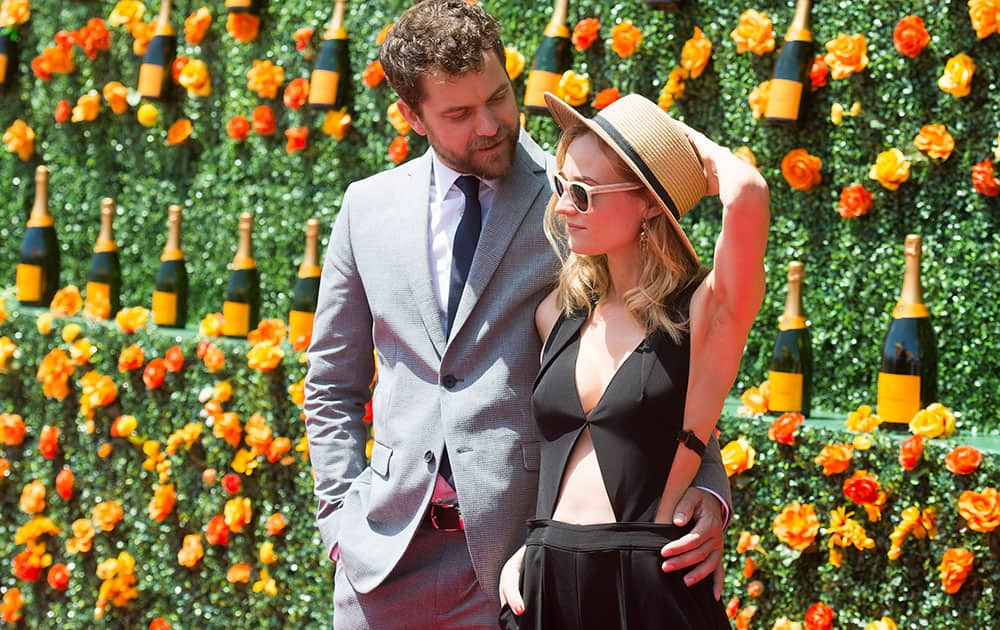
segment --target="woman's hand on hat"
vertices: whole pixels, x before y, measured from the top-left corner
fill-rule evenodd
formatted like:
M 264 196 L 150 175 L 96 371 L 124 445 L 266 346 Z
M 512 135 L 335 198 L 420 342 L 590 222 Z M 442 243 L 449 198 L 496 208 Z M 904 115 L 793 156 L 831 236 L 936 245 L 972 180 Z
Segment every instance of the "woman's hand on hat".
M 713 141 L 702 133 L 679 121 L 675 121 L 687 135 L 701 158 L 705 169 L 708 190 L 707 195 L 718 195 L 724 205 L 728 205 L 744 194 L 766 191 L 767 186 L 764 179 L 757 170 L 736 156 L 733 152 Z M 719 173 L 725 174 L 720 180 Z

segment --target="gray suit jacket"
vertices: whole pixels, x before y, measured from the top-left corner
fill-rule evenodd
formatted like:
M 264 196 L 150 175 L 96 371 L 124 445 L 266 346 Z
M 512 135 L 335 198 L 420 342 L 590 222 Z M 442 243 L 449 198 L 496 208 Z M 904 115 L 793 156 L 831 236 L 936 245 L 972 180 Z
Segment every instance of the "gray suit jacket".
M 450 338 L 446 339 L 432 287 L 427 232 L 432 158 L 429 153 L 399 167 L 352 184 L 347 190 L 326 251 L 305 386 L 305 411 L 318 506 L 318 526 L 328 554 L 339 543 L 340 562 L 355 589 L 365 594 L 379 585 L 399 561 L 427 510 L 443 449 L 447 443 L 473 567 L 486 594 L 497 599 L 499 570 L 524 540 L 524 521 L 533 516 L 538 479 L 539 444 L 529 402 L 541 350 L 534 324 L 534 309 L 553 284 L 559 264 L 541 230 L 544 209 L 551 195 L 546 174 L 547 156 L 522 132 L 511 172 L 502 179 L 484 225 Z M 715 439 L 697 482 L 729 499 L 729 488 Z M 369 466 L 365 459 L 366 428 L 362 421 L 373 369 L 373 349 L 378 358 L 379 373 L 373 401 L 374 445 Z

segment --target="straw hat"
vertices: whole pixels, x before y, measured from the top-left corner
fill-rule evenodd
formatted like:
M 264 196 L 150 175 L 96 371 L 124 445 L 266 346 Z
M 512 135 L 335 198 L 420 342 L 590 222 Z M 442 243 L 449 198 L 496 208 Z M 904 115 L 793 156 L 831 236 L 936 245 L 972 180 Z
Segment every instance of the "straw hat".
M 678 220 L 707 193 L 707 185 L 702 162 L 685 133 L 669 115 L 654 103 L 638 94 L 630 94 L 617 100 L 602 110 L 592 119 L 585 118 L 572 107 L 551 93 L 546 92 L 544 98 L 553 117 L 563 130 L 581 124 L 586 125 L 624 161 L 657 201 L 675 229 L 679 239 L 696 263 L 698 257 Z

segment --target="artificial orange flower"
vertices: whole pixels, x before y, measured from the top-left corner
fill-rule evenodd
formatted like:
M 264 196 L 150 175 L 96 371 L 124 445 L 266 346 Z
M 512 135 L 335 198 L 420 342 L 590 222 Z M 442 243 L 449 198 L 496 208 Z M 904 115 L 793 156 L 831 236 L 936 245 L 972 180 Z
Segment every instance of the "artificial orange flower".
M 287 141 L 285 151 L 289 154 L 302 151 L 306 148 L 310 129 L 307 127 L 298 127 L 285 130 L 285 134 Z
M 163 522 L 173 511 L 176 503 L 176 494 L 173 484 L 161 485 L 156 486 L 153 497 L 148 506 L 148 513 L 150 518 L 159 522 Z
M 26 23 L 30 17 L 30 4 L 28 0 L 4 0 L 0 5 L 0 28 L 4 28 L 22 25 Z
M 1000 33 L 1000 2 L 997 0 L 968 0 L 969 14 L 972 25 L 979 39 L 983 39 L 994 33 Z
M 137 598 L 139 594 L 135 587 L 136 577 L 134 572 L 135 560 L 128 552 L 121 552 L 117 557 L 108 559 L 100 563 L 97 568 L 97 577 L 103 581 L 100 587 L 94 611 L 94 619 L 101 619 L 105 614 L 108 604 L 118 607 L 128 606 L 130 601 Z
M 979 466 L 982 460 L 982 456 L 980 451 L 972 446 L 962 445 L 956 447 L 949 452 L 945 459 L 946 466 L 949 471 L 955 474 L 962 475 L 967 475 L 975 471 Z
M 105 100 L 111 108 L 113 113 L 117 115 L 124 113 L 128 108 L 127 98 L 128 92 L 126 87 L 121 83 L 117 81 L 113 81 L 106 84 L 103 89 L 102 93 Z
M 133 333 L 145 327 L 149 319 L 149 311 L 143 307 L 131 307 L 129 308 L 124 308 L 116 314 L 115 320 L 121 331 L 127 334 Z
M 76 519 L 71 526 L 74 536 L 66 541 L 66 552 L 71 555 L 79 553 L 85 553 L 91 550 L 93 538 L 96 532 L 94 525 L 89 519 Z
M 43 544 L 37 553 L 34 548 L 28 548 L 14 556 L 12 563 L 14 576 L 18 579 L 30 582 L 36 582 L 41 576 L 42 570 L 45 566 L 45 557 L 51 562 L 51 556 L 44 553 L 44 547 Z
M 771 629 L 772 630 L 803 630 L 802 624 L 796 621 L 792 621 L 785 617 L 779 617 L 775 622 Z
M 944 160 L 947 159 L 955 148 L 955 142 L 953 137 L 943 124 L 931 124 L 923 126 L 918 134 L 913 141 L 915 146 L 932 158 Z
M 102 443 L 98 449 L 97 454 L 99 458 L 104 459 L 110 456 L 113 450 L 112 444 L 108 443 Z
M 253 413 L 244 428 L 245 434 L 245 441 L 247 445 L 254 449 L 255 453 L 260 454 L 266 454 L 273 438 L 272 430 L 262 415 L 258 413 Z
M 682 48 L 680 65 L 688 72 L 689 77 L 693 79 L 699 77 L 702 73 L 707 65 L 712 51 L 712 44 L 711 40 L 707 38 L 699 27 L 695 26 L 693 36 L 685 42 Z
M 90 59 L 96 59 L 98 52 L 110 50 L 111 36 L 105 25 L 103 19 L 95 17 L 90 19 L 85 26 L 81 28 L 73 34 L 75 43 L 83 50 L 85 55 Z
M 406 135 L 411 131 L 411 127 L 399 107 L 399 101 L 395 101 L 388 106 L 387 111 L 387 117 L 390 123 L 396 131 L 398 135 Z
M 167 146 L 173 146 L 181 144 L 186 141 L 193 131 L 193 126 L 190 120 L 186 118 L 180 118 L 172 124 L 168 130 L 166 142 Z
M 75 477 L 72 471 L 68 466 L 64 466 L 56 476 L 55 485 L 56 492 L 63 500 L 67 501 L 72 497 L 75 481 Z
M 768 438 L 782 444 L 793 445 L 796 432 L 799 426 L 804 422 L 805 418 L 802 413 L 792 412 L 788 412 L 782 414 L 771 423 L 768 432 Z
M 930 37 L 921 18 L 912 14 L 903 18 L 898 22 L 893 31 L 893 44 L 897 51 L 910 58 L 916 58 L 929 43 Z
M 253 110 L 252 115 L 252 127 L 255 133 L 259 135 L 266 136 L 272 135 L 276 129 L 276 122 L 274 113 L 271 107 L 267 105 L 260 105 Z
M 245 140 L 249 133 L 250 129 L 250 123 L 244 116 L 236 115 L 229 120 L 226 127 L 226 134 L 232 139 L 238 142 Z
M 620 93 L 618 87 L 612 87 L 599 91 L 591 104 L 595 109 L 603 109 L 620 98 Z
M 74 285 L 68 285 L 56 292 L 50 305 L 50 310 L 53 315 L 59 317 L 75 316 L 80 310 L 82 306 L 82 298 L 79 289 Z
M 244 497 L 235 497 L 227 501 L 224 508 L 224 517 L 225 523 L 231 532 L 236 533 L 240 533 L 245 525 L 250 524 L 252 517 L 251 499 Z
M 17 446 L 23 443 L 26 433 L 26 426 L 21 416 L 17 414 L 4 413 L 0 415 L 0 444 L 8 447 Z
M 845 507 L 841 507 L 830 512 L 830 524 L 826 532 L 831 536 L 828 540 L 828 547 L 830 555 L 829 563 L 837 567 L 841 565 L 842 553 L 836 547 L 844 548 L 852 546 L 859 550 L 864 550 L 874 548 L 875 542 L 867 533 L 861 523 L 852 518 L 854 512 L 847 512 Z
M 163 358 L 155 358 L 147 364 L 143 372 L 143 381 L 148 391 L 159 388 L 163 383 L 166 371 L 166 366 Z
M 526 65 L 526 60 L 524 55 L 516 49 L 511 47 L 505 47 L 505 70 L 510 80 L 514 82 L 523 72 Z
M 92 418 L 96 408 L 108 406 L 117 399 L 117 387 L 110 376 L 102 375 L 93 370 L 83 376 L 80 380 L 81 389 L 80 402 L 80 411 L 87 419 Z
M 250 368 L 266 372 L 273 370 L 280 365 L 285 353 L 272 341 L 265 340 L 255 344 L 247 354 L 247 363 Z
M 840 199 L 836 207 L 837 212 L 845 219 L 850 219 L 865 215 L 871 210 L 873 198 L 871 193 L 865 189 L 863 185 L 858 184 L 842 188 Z
M 921 459 L 923 451 L 923 435 L 917 434 L 906 439 L 902 442 L 898 459 L 900 464 L 903 469 L 909 471 L 914 469 L 919 463 Z
M 388 151 L 388 156 L 394 163 L 398 164 L 404 161 L 407 157 L 409 153 L 409 142 L 406 136 L 397 136 L 390 144 Z
M 576 49 L 581 52 L 591 47 L 594 42 L 599 38 L 600 22 L 597 18 L 589 17 L 581 20 L 574 27 L 571 37 L 571 42 Z
M 271 515 L 266 522 L 266 531 L 269 536 L 276 536 L 281 534 L 285 529 L 287 524 L 283 515 L 279 512 Z
M 240 583 L 248 583 L 250 578 L 251 568 L 247 563 L 238 563 L 231 566 L 227 573 L 226 577 L 227 581 L 233 584 Z
M 196 567 L 204 555 L 204 551 L 201 540 L 200 534 L 189 534 L 184 537 L 181 550 L 177 553 L 178 562 L 181 566 L 192 568 Z
M 379 60 L 372 60 L 365 68 L 362 73 L 362 81 L 366 87 L 373 88 L 380 84 L 385 79 L 385 73 Z
M 141 367 L 145 361 L 145 356 L 141 347 L 135 344 L 126 347 L 121 351 L 118 362 L 118 368 L 120 372 L 132 371 Z
M 722 448 L 721 452 L 723 464 L 728 477 L 744 472 L 753 467 L 756 452 L 747 440 L 741 436 L 736 440 L 731 441 Z
M 974 555 L 969 551 L 963 548 L 948 548 L 943 555 L 939 568 L 942 586 L 946 593 L 955 594 L 960 590 L 972 569 L 974 562 Z
M 921 410 L 911 419 L 909 426 L 911 433 L 918 433 L 929 439 L 951 436 L 955 430 L 955 416 L 949 408 L 937 403 L 932 403 L 925 408 Z
M 96 527 L 106 532 L 111 532 L 122 519 L 124 515 L 122 507 L 118 502 L 112 501 L 102 501 L 93 507 L 91 519 Z
M 825 446 L 814 460 L 814 463 L 821 466 L 823 474 L 827 476 L 840 473 L 845 471 L 849 465 L 853 457 L 854 448 L 850 445 L 846 444 L 831 444 Z
M 827 77 L 829 72 L 829 68 L 824 57 L 820 55 L 815 57 L 810 68 L 810 90 L 814 92 L 820 88 L 827 85 Z
M 171 626 L 166 620 L 161 617 L 155 617 L 150 623 L 147 630 L 172 630 Z
M 867 54 L 867 45 L 865 36 L 861 34 L 848 35 L 841 33 L 837 38 L 826 43 L 827 52 L 824 58 L 830 69 L 832 78 L 838 80 L 862 71 L 867 65 L 869 61 Z
M 19 505 L 21 510 L 28 514 L 37 514 L 43 512 L 45 508 L 46 487 L 41 481 L 35 480 L 24 485 L 20 497 Z
M 326 134 L 338 141 L 342 140 L 351 126 L 352 118 L 345 107 L 341 109 L 328 111 L 325 115 L 322 130 Z
M 819 530 L 820 523 L 812 504 L 804 504 L 797 502 L 792 502 L 785 506 L 772 523 L 772 531 L 780 541 L 795 550 L 802 551 L 812 544 Z
M 629 21 L 626 20 L 612 27 L 611 49 L 622 58 L 628 57 L 635 53 L 642 40 L 642 32 Z
M 203 427 L 202 423 L 190 422 L 170 435 L 167 440 L 166 451 L 167 455 L 173 455 L 183 446 L 186 450 L 190 450 L 193 445 L 200 439 Z
M 787 182 L 793 189 L 806 192 L 823 181 L 820 171 L 822 164 L 821 159 L 808 153 L 805 149 L 800 148 L 789 151 L 783 159 L 781 165 L 782 174 Z
M 274 551 L 274 546 L 271 541 L 263 542 L 259 548 L 258 557 L 261 562 L 265 564 L 272 564 L 278 560 L 278 556 Z
M 754 580 L 747 585 L 747 593 L 749 597 L 753 598 L 757 598 L 761 596 L 764 592 L 764 584 L 759 580 Z
M 189 96 L 206 97 L 210 95 L 212 91 L 212 83 L 208 68 L 204 61 L 197 59 L 192 59 L 183 66 L 176 81 L 187 90 Z
M 199 44 L 202 40 L 211 24 L 212 20 L 211 12 L 205 7 L 201 7 L 197 11 L 186 18 L 184 22 L 184 28 L 185 38 L 188 44 L 195 45 Z
M 156 29 L 156 21 L 144 22 L 141 20 L 136 20 L 125 26 L 133 37 L 132 51 L 134 55 L 141 57 L 147 52 L 149 44 L 154 36 Z
M 309 80 L 301 77 L 292 80 L 285 88 L 283 95 L 283 101 L 286 107 L 297 110 L 303 106 L 308 99 L 309 91 Z
M 754 119 L 760 119 L 764 114 L 766 110 L 770 95 L 771 81 L 769 80 L 759 84 L 753 89 L 748 97 L 748 103 L 750 106 L 752 115 Z
M 42 429 L 39 435 L 38 449 L 40 454 L 47 459 L 54 459 L 58 451 L 58 443 L 61 432 L 59 428 L 51 425 L 45 425 Z
M 804 621 L 806 630 L 833 630 L 834 610 L 822 602 L 818 602 L 809 607 L 806 613 Z
M 737 53 L 741 54 L 748 51 L 760 55 L 773 51 L 775 47 L 775 41 L 773 31 L 773 25 L 771 19 L 765 14 L 749 8 L 740 15 L 737 28 L 731 32 L 730 36 L 737 45 Z
M 14 355 L 17 350 L 17 345 L 11 341 L 9 337 L 3 335 L 0 339 L 0 373 L 6 373 L 9 368 L 9 364 Z M 0 320 L 2 320 L 3 316 L 0 316 Z
M 120 0 L 114 8 L 108 19 L 108 23 L 112 26 L 124 26 L 142 19 L 145 13 L 145 6 L 140 0 Z
M 54 113 L 54 118 L 57 123 L 66 123 L 70 118 L 72 110 L 72 107 L 68 100 L 62 99 L 57 104 Z
M 943 91 L 958 97 L 964 97 L 970 93 L 972 77 L 976 69 L 975 64 L 971 57 L 963 53 L 959 53 L 948 60 L 945 67 L 944 72 L 938 81 L 938 87 Z
M 267 98 L 271 99 L 276 98 L 277 92 L 284 80 L 284 70 L 281 66 L 273 64 L 270 61 L 257 59 L 253 61 L 252 68 L 247 72 L 248 88 L 262 98 Z
M 210 545 L 224 546 L 228 546 L 230 529 L 228 527 L 224 516 L 221 514 L 215 516 L 206 524 L 205 529 L 206 539 Z
M 899 149 L 893 148 L 879 154 L 875 163 L 870 167 L 869 174 L 870 178 L 878 181 L 884 187 L 890 190 L 897 190 L 901 184 L 909 180 L 910 163 Z
M 47 576 L 47 582 L 52 589 L 59 591 L 63 591 L 67 590 L 69 584 L 70 574 L 66 565 L 61 563 L 50 566 Z
M 219 347 L 212 344 L 208 344 L 203 360 L 204 365 L 209 372 L 215 372 L 223 368 L 226 362 L 224 353 Z
M 184 354 L 182 349 L 178 345 L 174 345 L 165 352 L 164 359 L 164 364 L 167 371 L 171 373 L 176 373 L 182 371 L 184 364 Z
M 119 416 L 114 420 L 110 429 L 110 435 L 113 437 L 127 437 L 133 433 L 137 427 L 138 421 L 135 416 L 129 414 L 125 414 Z
M 68 379 L 73 373 L 74 369 L 69 357 L 61 348 L 55 348 L 45 356 L 39 366 L 37 373 L 37 379 L 43 383 L 43 392 L 46 397 L 61 400 L 69 394 Z
M 212 390 L 212 398 L 219 403 L 224 403 L 229 401 L 232 395 L 232 387 L 230 382 L 224 380 L 216 383 Z
M 590 92 L 590 82 L 588 76 L 578 74 L 572 70 L 567 70 L 562 75 L 560 79 L 556 90 L 557 96 L 571 105 L 576 106 L 584 104 L 589 96 Z
M 227 19 L 226 28 L 228 33 L 236 40 L 245 43 L 251 42 L 257 39 L 259 32 L 260 17 L 250 13 L 229 13 Z
M 856 472 L 843 483 L 843 492 L 846 497 L 857 504 L 862 505 L 875 503 L 878 499 L 879 491 L 880 487 L 877 478 L 866 471 L 861 470 Z
M 293 404 L 300 406 L 304 404 L 304 379 L 290 385 L 287 390 Z
M 242 437 L 242 426 L 238 415 L 233 412 L 226 412 L 215 418 L 213 425 L 213 435 L 228 442 L 234 448 L 238 446 Z
M 1000 195 L 1000 184 L 994 174 L 994 168 L 992 162 L 988 157 L 981 162 L 976 164 L 972 168 L 971 176 L 974 189 L 979 193 L 985 196 L 994 197 Z
M 964 491 L 960 496 L 958 502 L 959 513 L 966 521 L 971 530 L 982 532 L 991 532 L 1000 525 L 1000 494 L 994 487 L 987 487 L 982 492 Z
M 742 573 L 745 579 L 750 579 L 753 575 L 758 567 L 758 562 L 748 555 L 744 560 L 744 564 Z
M 287 453 L 291 450 L 291 440 L 287 437 L 276 437 L 270 444 L 267 449 L 266 455 L 269 462 L 275 462 L 282 458 Z M 283 460 L 282 463 L 289 463 Z
M 293 39 L 296 45 L 296 50 L 301 52 L 306 50 L 308 48 L 314 33 L 314 28 L 304 27 L 296 30 L 293 34 Z
M 15 153 L 22 161 L 26 161 L 34 154 L 34 146 L 35 134 L 34 130 L 30 127 L 21 119 L 15 119 L 13 123 L 7 129 L 4 133 L 2 139 L 7 148 L 11 153 Z

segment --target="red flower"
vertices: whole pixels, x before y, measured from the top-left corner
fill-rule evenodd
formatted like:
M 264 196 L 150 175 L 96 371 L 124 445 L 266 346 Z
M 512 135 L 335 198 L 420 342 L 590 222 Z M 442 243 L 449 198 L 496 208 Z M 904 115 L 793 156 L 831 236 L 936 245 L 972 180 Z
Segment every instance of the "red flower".
M 41 576 L 42 568 L 40 565 L 41 560 L 33 554 L 30 549 L 26 549 L 14 557 L 12 562 L 13 566 L 13 572 L 16 578 L 30 582 L 36 582 Z
M 143 381 L 148 391 L 159 388 L 163 383 L 166 371 L 166 366 L 165 361 L 161 358 L 154 358 L 146 366 L 143 372 Z
M 299 127 L 288 129 L 284 132 L 287 139 L 286 149 L 286 153 L 290 154 L 304 150 L 307 146 L 309 131 L 309 127 Z
M 587 49 L 598 39 L 600 27 L 600 23 L 598 19 L 590 17 L 580 20 L 576 25 L 572 33 L 571 42 L 578 51 L 583 51 Z
M 276 122 L 274 113 L 270 106 L 266 105 L 261 105 L 254 109 L 252 115 L 252 127 L 255 133 L 259 135 L 266 136 L 272 135 L 275 131 L 276 127 Z
M 76 42 L 76 36 L 79 32 L 72 32 L 64 30 L 60 30 L 55 34 L 53 39 L 58 46 L 66 50 L 71 49 Z
M 805 420 L 803 414 L 795 412 L 788 412 L 781 415 L 773 421 L 769 429 L 768 434 L 768 438 L 781 444 L 794 445 L 794 440 L 797 429 Z
M 921 434 L 916 434 L 902 442 L 900 447 L 899 462 L 903 469 L 909 471 L 914 469 L 921 459 L 923 447 L 923 438 Z
M 994 170 L 992 161 L 988 158 L 972 167 L 972 180 L 975 190 L 981 194 L 992 197 L 1000 195 L 1000 185 L 994 175 Z
M 213 545 L 228 546 L 229 529 L 226 524 L 224 515 L 220 514 L 213 517 L 206 525 L 205 529 L 206 539 L 209 544 Z
M 246 139 L 250 130 L 250 123 L 243 115 L 236 115 L 229 120 L 226 127 L 226 133 L 233 140 L 238 142 Z
M 85 26 L 78 30 L 73 35 L 76 44 L 82 48 L 86 56 L 90 59 L 95 59 L 99 51 L 109 50 L 111 42 L 111 34 L 107 29 L 103 19 L 94 17 L 90 19 Z
M 861 470 L 856 472 L 843 483 L 843 492 L 846 497 L 857 504 L 864 505 L 873 504 L 878 500 L 879 488 L 879 483 L 877 479 L 866 471 Z
M 64 500 L 68 501 L 72 497 L 75 481 L 75 477 L 72 471 L 69 467 L 64 466 L 57 475 L 55 482 L 56 493 Z
M 931 40 L 921 17 L 911 15 L 903 18 L 896 24 L 893 34 L 893 44 L 897 51 L 906 56 L 916 58 Z
M 382 82 L 385 76 L 384 71 L 379 60 L 374 60 L 367 65 L 362 74 L 363 83 L 369 88 L 373 88 Z
M 398 164 L 402 162 L 407 158 L 409 151 L 409 143 L 407 137 L 403 136 L 397 136 L 391 143 L 388 150 L 388 156 L 394 163 Z
M 46 82 L 50 80 L 52 75 L 52 71 L 51 64 L 48 58 L 43 55 L 34 57 L 30 65 L 33 73 L 40 79 Z
M 184 356 L 183 351 L 177 344 L 168 349 L 165 354 L 164 360 L 164 364 L 168 372 L 175 373 L 179 372 L 183 369 L 184 361 Z
M 171 627 L 169 623 L 161 617 L 155 617 L 150 623 L 147 630 L 171 630 Z
M 241 480 L 238 474 L 233 473 L 229 473 L 223 476 L 221 484 L 224 489 L 231 494 L 235 494 L 239 492 L 241 487 Z
M 286 106 L 293 110 L 297 110 L 305 104 L 308 98 L 309 90 L 309 80 L 304 78 L 295 78 L 286 87 L 283 93 L 283 101 Z
M 64 591 L 68 588 L 70 576 L 69 570 L 66 565 L 62 563 L 58 563 L 51 566 L 47 574 L 47 582 L 54 590 Z
M 962 475 L 966 475 L 971 473 L 979 467 L 982 458 L 981 453 L 978 449 L 967 445 L 963 445 L 955 448 L 946 456 L 945 461 L 947 469 L 954 474 Z
M 206 340 L 202 340 L 197 344 L 196 351 L 196 355 L 198 359 L 203 359 L 209 348 L 212 345 L 210 341 Z
M 296 51 L 303 51 L 308 47 L 314 32 L 313 28 L 303 27 L 305 28 L 300 28 L 293 33 L 293 38 L 296 43 Z
M 815 91 L 827 85 L 828 67 L 823 55 L 818 55 L 813 61 L 810 71 L 811 91 Z
M 51 460 L 55 457 L 58 451 L 58 443 L 60 431 L 57 427 L 46 425 L 42 430 L 40 435 L 38 448 L 41 455 L 46 458 Z
M 596 109 L 603 109 L 620 98 L 620 93 L 618 87 L 612 87 L 600 91 L 596 95 L 591 105 Z
M 64 123 L 69 120 L 72 110 L 72 106 L 69 101 L 63 99 L 58 102 L 56 106 L 54 115 L 56 123 Z
M 179 81 L 181 73 L 189 61 L 188 57 L 185 55 L 179 55 L 174 61 L 171 66 L 171 73 L 172 79 L 175 84 L 179 84 Z
M 832 630 L 833 626 L 834 611 L 827 605 L 821 602 L 817 602 L 808 609 L 804 620 L 806 630 Z
M 365 413 L 363 417 L 362 416 L 362 421 L 368 423 L 372 423 L 373 419 L 373 402 L 371 399 L 364 405 Z
M 860 184 L 856 184 L 843 188 L 841 194 L 840 199 L 836 207 L 837 212 L 845 219 L 849 219 L 866 215 L 872 207 L 873 195 Z

